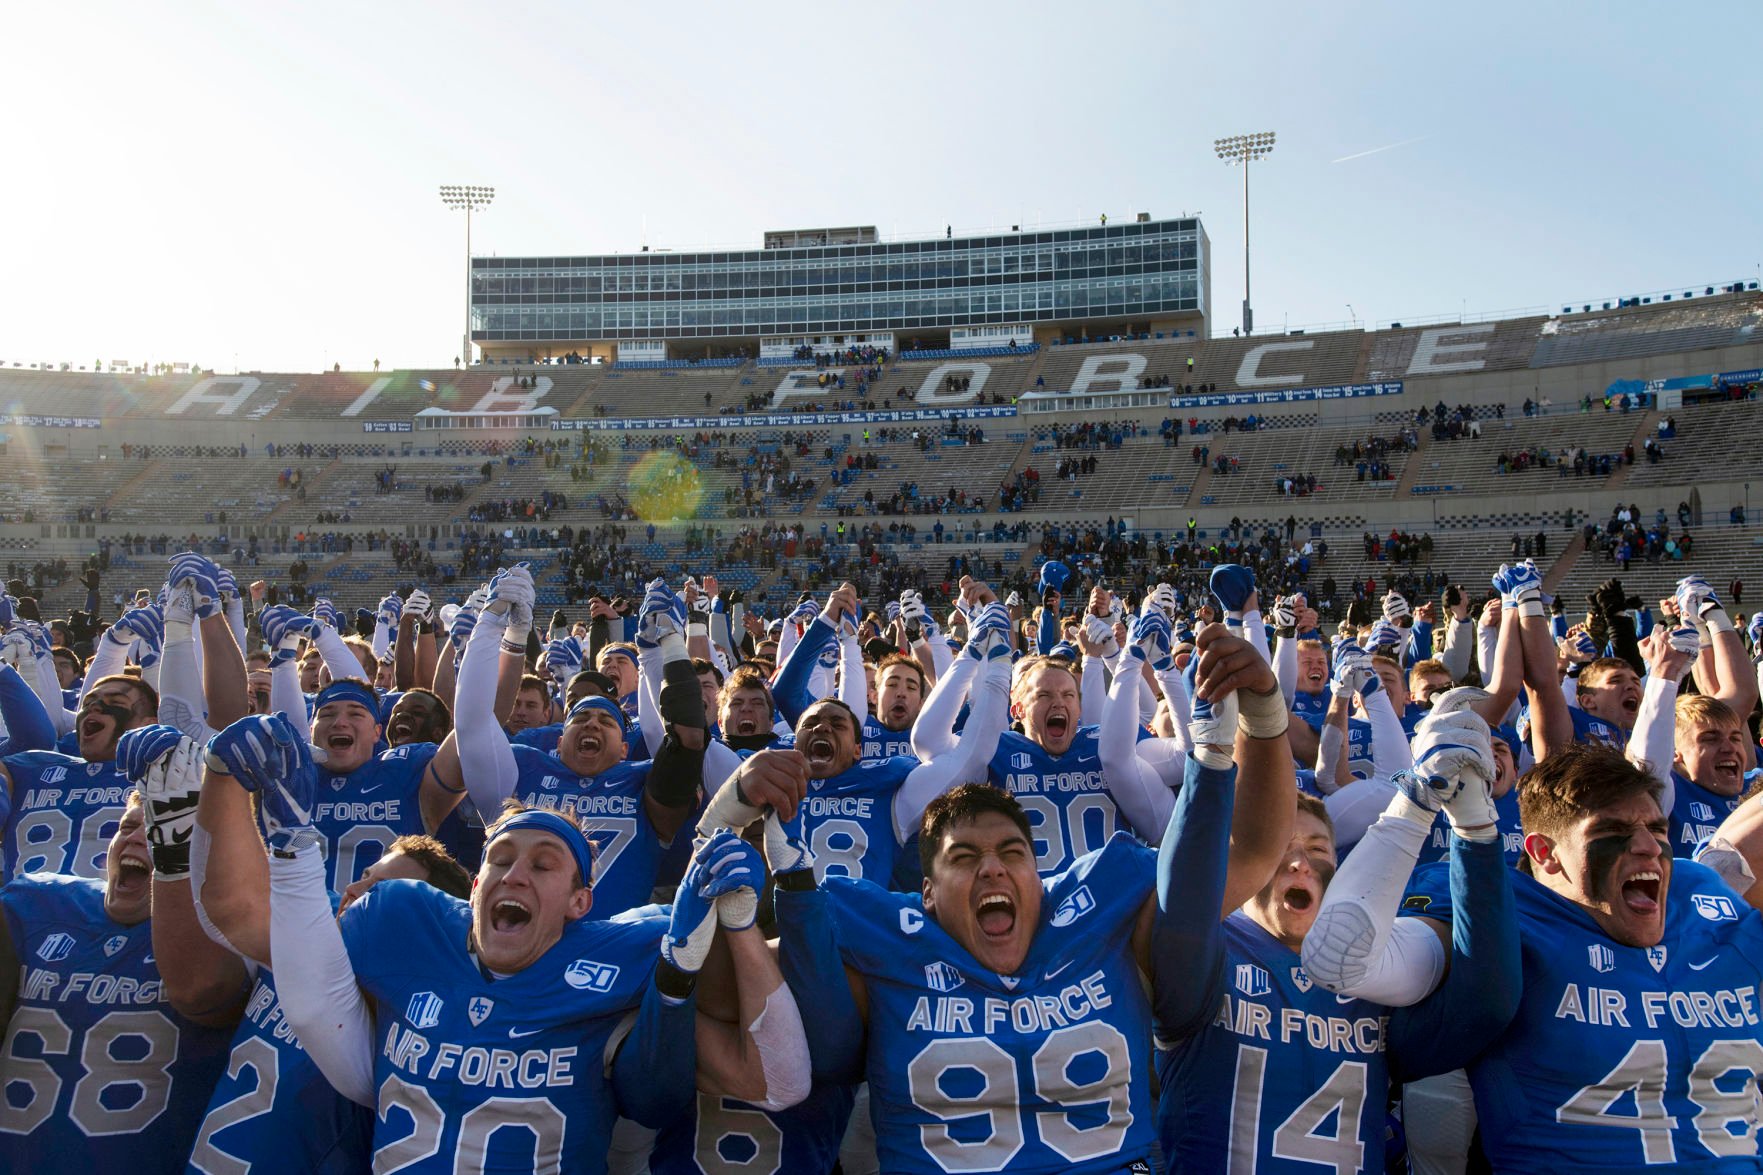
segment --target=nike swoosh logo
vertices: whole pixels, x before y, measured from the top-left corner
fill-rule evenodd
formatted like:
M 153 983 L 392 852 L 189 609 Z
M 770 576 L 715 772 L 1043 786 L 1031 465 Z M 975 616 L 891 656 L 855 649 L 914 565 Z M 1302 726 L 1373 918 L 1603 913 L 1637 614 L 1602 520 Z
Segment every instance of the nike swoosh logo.
M 1057 968 L 1051 969 L 1045 972 L 1044 981 L 1050 981 L 1067 969 L 1072 965 L 1073 960 L 1069 960 Z
M 527 1030 L 523 1031 L 510 1028 L 508 1031 L 508 1036 L 513 1039 L 517 1039 L 539 1034 L 542 1030 Z
M 1714 963 L 1717 959 L 1711 958 L 1700 964 L 1690 964 L 1688 965 L 1691 970 L 1700 971 L 1706 968 Z

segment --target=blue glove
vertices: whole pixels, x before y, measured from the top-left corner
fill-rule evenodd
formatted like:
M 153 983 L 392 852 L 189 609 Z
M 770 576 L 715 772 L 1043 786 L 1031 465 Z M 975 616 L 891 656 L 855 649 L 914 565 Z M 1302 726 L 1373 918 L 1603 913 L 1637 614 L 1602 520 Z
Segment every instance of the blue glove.
M 1379 620 L 1372 625 L 1366 647 L 1371 650 L 1397 649 L 1405 642 L 1406 633 L 1394 623 Z
M 194 589 L 196 616 L 205 619 L 213 616 L 220 610 L 220 597 L 219 568 L 212 561 L 197 553 L 185 551 L 171 557 L 167 583 L 173 585 L 188 581 Z
M 331 599 L 319 596 L 314 602 L 312 615 L 315 620 L 341 632 L 343 627 L 342 614 Z
M 583 657 L 579 643 L 574 637 L 567 637 L 549 641 L 545 650 L 547 669 L 553 678 L 561 684 L 566 683 L 582 667 Z
M 464 649 L 477 622 L 478 614 L 476 610 L 462 605 L 455 615 L 449 631 L 449 638 L 457 651 Z
M 283 664 L 295 658 L 300 639 L 315 634 L 317 622 L 287 605 L 271 605 L 258 614 L 258 618 L 265 640 L 272 648 L 272 664 Z
M 811 623 L 820 615 L 820 605 L 810 599 L 798 603 L 795 607 L 786 617 L 787 621 L 803 625 Z
M 126 778 L 138 787 L 144 782 L 149 767 L 162 756 L 177 747 L 183 736 L 177 728 L 163 724 L 155 724 L 126 730 L 117 742 L 114 761 Z
M 1227 615 L 1235 614 L 1239 616 L 1244 611 L 1250 595 L 1254 594 L 1256 587 L 1254 573 L 1247 567 L 1235 564 L 1221 564 L 1213 569 L 1210 579 L 1210 589 Z
M 1133 619 L 1129 631 L 1130 653 L 1149 662 L 1156 672 L 1167 672 L 1174 667 L 1172 652 L 1173 625 L 1162 608 L 1153 606 Z
M 1748 627 L 1748 631 L 1752 644 L 1754 652 L 1763 652 L 1763 611 L 1759 611 L 1752 616 Z
M 379 600 L 374 616 L 375 623 L 383 622 L 390 629 L 396 629 L 399 624 L 404 604 L 403 598 L 391 593 Z
M 1597 658 L 1598 652 L 1597 645 L 1589 635 L 1583 631 L 1574 634 L 1567 642 L 1569 654 L 1573 660 L 1583 660 L 1588 662 Z
M 317 841 L 317 832 L 311 827 L 319 774 L 310 747 L 284 714 L 254 716 L 239 720 L 209 741 L 210 767 L 220 762 L 245 789 L 258 793 L 266 843 L 275 854 L 285 856 Z M 245 769 L 244 774 L 230 768 L 235 764 Z
M 239 595 L 239 591 L 236 576 L 230 569 L 216 564 L 216 580 L 223 602 Z
M 111 639 L 117 639 L 117 634 L 124 634 L 118 643 L 134 645 L 138 662 L 145 668 L 157 663 L 164 644 L 164 619 L 158 607 L 150 606 L 127 610 L 115 623 L 108 634 Z
M 716 899 L 741 888 L 751 888 L 756 895 L 764 886 L 764 865 L 757 851 L 727 828 L 719 829 L 699 845 L 675 895 L 669 929 L 660 944 L 662 957 L 679 971 L 694 975 L 701 969 L 709 951 L 717 920 Z
M 663 579 L 657 578 L 648 583 L 638 614 L 637 642 L 640 648 L 657 648 L 668 635 L 684 635 L 688 621 L 687 610 L 683 597 L 671 590 Z
M 1055 560 L 1049 560 L 1042 565 L 1039 571 L 1038 584 L 1043 593 L 1049 590 L 1057 592 L 1062 592 L 1071 575 L 1071 570 L 1062 562 Z
M 889 600 L 884 607 L 884 612 L 887 620 L 891 622 L 899 619 L 901 614 L 901 606 L 897 600 Z
M 38 622 L 26 621 L 17 621 L 14 626 L 14 631 L 25 633 L 29 640 L 33 657 L 50 656 L 53 646 L 53 642 L 47 626 Z
M 17 600 L 9 594 L 0 594 L 0 631 L 12 624 L 17 618 L 16 608 Z
M 1372 666 L 1370 652 L 1348 641 L 1340 641 L 1335 645 L 1332 678 L 1332 683 L 1339 692 L 1359 693 L 1368 698 L 1381 688 L 1381 682 Z

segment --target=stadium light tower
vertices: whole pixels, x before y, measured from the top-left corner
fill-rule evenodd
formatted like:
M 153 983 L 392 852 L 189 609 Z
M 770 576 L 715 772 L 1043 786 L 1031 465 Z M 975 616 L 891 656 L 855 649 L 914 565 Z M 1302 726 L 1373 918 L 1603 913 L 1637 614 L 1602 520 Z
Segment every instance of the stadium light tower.
M 465 210 L 466 241 L 465 325 L 461 358 L 463 365 L 469 367 L 471 360 L 471 217 L 473 210 L 486 208 L 492 203 L 495 192 L 494 187 L 470 185 L 441 185 L 439 189 L 441 200 L 448 208 Z
M 1244 183 L 1244 256 L 1245 276 L 1242 331 L 1245 336 L 1252 334 L 1253 319 L 1250 295 L 1249 236 L 1249 164 L 1271 153 L 1275 142 L 1275 132 L 1260 132 L 1249 134 L 1231 136 L 1215 140 L 1215 150 L 1219 158 L 1229 164 L 1242 164 Z

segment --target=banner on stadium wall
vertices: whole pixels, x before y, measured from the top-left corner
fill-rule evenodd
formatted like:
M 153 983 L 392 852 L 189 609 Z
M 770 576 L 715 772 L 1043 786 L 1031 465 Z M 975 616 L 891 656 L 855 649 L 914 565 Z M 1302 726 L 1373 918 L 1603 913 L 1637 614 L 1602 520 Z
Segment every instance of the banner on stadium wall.
M 101 428 L 101 420 L 94 418 L 78 418 L 54 416 L 22 415 L 0 415 L 0 424 L 21 427 L 81 428 Z
M 365 433 L 408 433 L 413 431 L 413 423 L 406 421 L 372 421 L 363 423 L 363 428 Z
M 1745 385 L 1763 382 L 1763 369 L 1751 369 L 1742 371 L 1723 373 L 1716 376 L 1716 382 L 1723 385 Z
M 946 422 L 953 417 L 967 419 L 990 419 L 1014 417 L 1018 414 L 1015 405 L 976 407 L 952 407 L 940 409 L 890 410 L 842 412 L 752 414 L 729 416 L 577 419 L 553 420 L 550 426 L 553 430 L 629 431 L 644 430 L 724 430 L 749 427 L 804 426 L 841 424 L 860 425 L 922 421 Z
M 1201 396 L 1172 396 L 1169 406 L 1174 408 L 1229 407 L 1383 396 L 1402 395 L 1404 388 L 1402 381 L 1380 383 L 1218 394 Z

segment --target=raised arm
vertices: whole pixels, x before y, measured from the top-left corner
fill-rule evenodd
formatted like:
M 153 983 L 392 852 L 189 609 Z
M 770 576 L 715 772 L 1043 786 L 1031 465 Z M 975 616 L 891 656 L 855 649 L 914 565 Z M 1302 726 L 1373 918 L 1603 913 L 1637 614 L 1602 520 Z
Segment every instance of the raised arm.
M 1350 852 L 1331 883 L 1302 951 L 1305 968 L 1316 982 L 1333 991 L 1401 1008 L 1418 1002 L 1436 989 L 1447 964 L 1447 930 L 1436 922 L 1396 917 L 1406 883 L 1440 810 L 1444 811 L 1455 835 L 1499 848 L 1498 818 L 1489 789 L 1496 772 L 1486 723 L 1467 708 L 1473 691 L 1451 691 L 1438 700 L 1415 737 L 1417 770 L 1396 777 L 1397 791 L 1383 814 Z
M 1270 667 L 1254 648 L 1221 625 L 1209 625 L 1198 634 L 1194 723 L 1191 730 L 1198 756 L 1206 745 L 1233 747 L 1238 770 L 1223 914 L 1240 907 L 1272 877 L 1291 837 L 1296 808 L 1295 771 L 1285 736 L 1289 715 Z M 1218 701 L 1234 699 L 1237 713 L 1234 722 Z
M 240 957 L 210 939 L 197 919 L 191 885 L 190 851 L 203 772 L 203 746 L 169 725 L 156 724 L 125 731 L 117 746 L 117 763 L 127 778 L 140 790 L 148 845 L 153 865 L 151 935 L 166 998 L 181 1015 L 204 1026 L 225 1027 L 237 1022 L 249 990 L 251 976 Z

